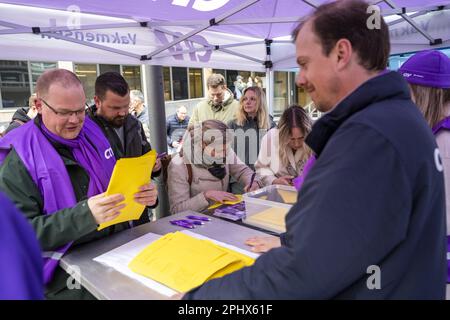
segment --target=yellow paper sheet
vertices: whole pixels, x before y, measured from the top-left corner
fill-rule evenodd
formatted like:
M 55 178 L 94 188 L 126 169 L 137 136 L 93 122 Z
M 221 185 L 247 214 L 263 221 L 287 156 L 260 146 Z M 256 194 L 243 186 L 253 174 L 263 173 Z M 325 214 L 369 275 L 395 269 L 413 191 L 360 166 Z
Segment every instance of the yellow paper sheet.
M 145 206 L 138 203 L 134 200 L 134 194 L 138 192 L 141 186 L 150 182 L 151 178 L 151 173 L 155 164 L 157 155 L 156 150 L 152 150 L 147 153 L 139 157 L 129 158 L 122 158 L 117 161 L 113 171 L 112 176 L 105 195 L 110 195 L 119 193 L 124 195 L 126 207 L 121 212 L 119 216 L 108 222 L 100 224 L 97 230 L 102 230 L 102 229 L 118 223 L 139 219 L 143 211 Z
M 287 208 L 277 207 L 272 207 L 261 212 L 247 217 L 244 223 L 246 223 L 273 230 L 280 232 L 286 232 L 285 219 L 288 210 Z
M 208 280 L 220 277 L 238 270 L 243 267 L 254 264 L 254 259 L 237 252 L 220 246 L 208 240 L 203 240 L 195 238 L 180 232 L 176 232 L 167 234 L 148 246 L 135 257 L 129 264 L 129 268 L 134 272 L 159 282 L 171 288 L 180 292 L 185 292 L 204 283 Z
M 217 202 L 210 206 L 208 209 L 214 209 L 220 206 L 225 204 L 227 205 L 231 205 L 236 204 L 242 201 L 243 201 L 243 199 L 242 195 L 234 195 L 239 199 L 235 201 L 226 201 L 223 203 Z
M 292 204 L 296 203 L 297 199 L 297 192 L 284 190 L 279 189 L 278 191 L 284 202 L 288 204 Z

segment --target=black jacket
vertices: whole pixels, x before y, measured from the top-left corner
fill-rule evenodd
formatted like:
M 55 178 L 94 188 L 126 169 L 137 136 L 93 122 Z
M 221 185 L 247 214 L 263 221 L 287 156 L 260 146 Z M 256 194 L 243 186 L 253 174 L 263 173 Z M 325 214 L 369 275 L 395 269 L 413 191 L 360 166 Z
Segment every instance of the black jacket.
M 188 115 L 182 122 L 178 119 L 176 114 L 173 114 L 166 119 L 167 141 L 168 146 L 173 147 L 171 143 L 175 141 L 179 143 L 182 139 L 189 122 L 190 117 Z
M 16 111 L 12 116 L 12 120 L 7 128 L 4 133 L 5 134 L 14 129 L 31 120 L 29 116 L 27 115 L 29 108 L 20 107 Z
M 95 105 L 94 105 L 87 109 L 88 116 L 99 125 L 110 143 L 117 160 L 123 157 L 136 157 L 144 154 L 151 150 L 150 144 L 147 140 L 141 122 L 133 116 L 129 114 L 126 118 L 124 125 L 124 146 L 114 129 L 105 119 L 96 113 L 97 109 Z
M 228 127 L 234 131 L 234 140 L 233 147 L 236 154 L 242 161 L 254 171 L 255 170 L 254 165 L 257 159 L 259 153 L 261 141 L 267 131 L 276 126 L 272 116 L 270 114 L 269 119 L 269 129 L 259 129 L 257 121 L 253 118 L 248 118 L 242 126 L 237 124 L 236 119 L 227 123 Z M 251 135 L 254 131 L 254 136 Z
M 367 81 L 337 105 L 335 109 L 317 121 L 307 139 L 308 144 L 319 157 L 309 173 L 299 194 L 299 200 L 288 213 L 286 220 L 287 231 L 284 245 L 260 256 L 254 265 L 219 279 L 212 280 L 187 294 L 187 299 L 302 299 L 444 299 L 446 282 L 446 232 L 444 182 L 437 146 L 431 131 L 418 109 L 411 101 L 407 84 L 398 73 L 390 72 Z M 381 280 L 379 289 L 368 289 L 376 283 L 376 279 Z
M 143 155 L 152 149 L 150 144 L 147 139 L 141 122 L 135 117 L 130 114 L 127 115 L 124 125 L 124 146 L 119 137 L 112 126 L 102 117 L 96 114 L 97 109 L 95 104 L 87 109 L 87 114 L 93 121 L 97 123 L 104 133 L 110 144 L 117 160 L 124 157 L 137 157 Z M 150 221 L 147 215 L 143 214 L 140 220 L 135 224 L 137 225 L 148 222 Z M 152 177 L 156 177 L 161 173 L 161 169 L 157 172 L 152 173 Z M 158 200 L 153 206 L 147 208 L 155 208 L 158 204 Z

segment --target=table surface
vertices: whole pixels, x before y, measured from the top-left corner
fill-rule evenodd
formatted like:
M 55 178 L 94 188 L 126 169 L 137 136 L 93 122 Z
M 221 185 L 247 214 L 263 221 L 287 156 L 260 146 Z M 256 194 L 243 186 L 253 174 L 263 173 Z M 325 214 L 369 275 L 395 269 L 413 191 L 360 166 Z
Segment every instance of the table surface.
M 60 265 L 65 270 L 71 273 L 77 270 L 80 271 L 79 277 L 82 285 L 94 295 L 97 299 L 113 299 L 122 300 L 131 299 L 135 300 L 148 299 L 167 299 L 169 298 L 147 287 L 135 280 L 130 278 L 116 270 L 93 260 L 96 257 L 146 234 L 150 232 L 162 235 L 175 231 L 188 230 L 180 227 L 171 225 L 168 220 L 183 218 L 190 214 L 203 215 L 192 211 L 187 211 L 166 217 L 131 229 L 129 229 L 100 240 L 76 247 L 61 259 Z M 217 218 L 209 216 L 211 221 L 190 231 L 230 244 L 243 249 L 250 249 L 244 243 L 246 239 L 252 236 L 268 236 L 266 233 Z

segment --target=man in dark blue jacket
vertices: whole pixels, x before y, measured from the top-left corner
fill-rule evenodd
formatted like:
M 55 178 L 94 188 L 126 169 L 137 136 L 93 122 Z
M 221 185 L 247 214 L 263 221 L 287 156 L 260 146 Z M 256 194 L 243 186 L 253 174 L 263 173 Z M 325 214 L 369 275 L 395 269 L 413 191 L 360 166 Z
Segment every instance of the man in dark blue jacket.
M 411 101 L 408 87 L 399 74 L 385 71 L 390 48 L 387 24 L 381 19 L 381 26 L 369 28 L 371 14 L 366 13 L 368 4 L 359 0 L 333 2 L 319 7 L 306 21 L 300 24 L 294 32 L 297 60 L 301 68 L 297 81 L 310 95 L 320 111 L 327 112 L 314 126 L 306 142 L 317 154 L 317 162 L 309 173 L 299 194 L 299 200 L 292 208 L 286 218 L 287 231 L 282 240 L 282 246 L 271 250 L 258 258 L 254 265 L 219 279 L 212 280 L 186 294 L 184 298 L 195 299 L 445 299 L 446 265 L 446 232 L 443 177 L 440 157 L 433 135 L 417 108 Z
M 175 153 L 181 145 L 181 142 L 189 122 L 190 118 L 187 114 L 187 110 L 185 106 L 181 106 L 177 108 L 176 113 L 168 117 L 166 121 L 167 138 L 167 142 L 169 149 L 171 153 Z

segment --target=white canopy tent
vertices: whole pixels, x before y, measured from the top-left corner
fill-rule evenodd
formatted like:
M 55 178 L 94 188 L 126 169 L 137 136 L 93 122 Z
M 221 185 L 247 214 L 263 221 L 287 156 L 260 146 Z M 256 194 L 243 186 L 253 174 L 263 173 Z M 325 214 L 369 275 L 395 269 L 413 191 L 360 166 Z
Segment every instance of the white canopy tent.
M 273 71 L 296 68 L 294 47 L 289 36 L 299 20 L 326 0 L 126 0 L 95 1 L 91 0 L 0 0 L 0 60 L 75 61 L 81 63 L 164 65 L 190 67 L 208 67 L 265 72 L 269 105 L 271 109 L 273 98 Z M 450 0 L 372 0 L 371 4 L 378 5 L 382 14 L 390 22 L 392 53 L 412 52 L 428 48 L 450 47 Z M 166 149 L 165 129 L 165 109 L 156 107 L 164 103 L 162 95 L 162 79 L 155 74 L 143 82 L 151 84 L 149 96 L 156 97 L 149 104 L 149 109 L 154 108 L 151 120 L 151 135 L 154 140 L 153 146 L 160 152 Z M 165 200 L 160 198 L 160 209 L 163 214 L 169 211 L 164 207 Z M 160 188 L 160 195 L 164 195 L 164 188 Z M 160 82 L 160 87 L 152 85 Z
M 129 0 L 125 3 L 121 0 L 100 1 L 84 0 L 12 0 L 0 1 L 0 58 L 5 60 L 74 61 L 81 63 L 140 64 L 194 67 L 205 67 L 266 72 L 266 78 L 269 107 L 271 108 L 273 97 L 272 83 L 274 70 L 283 70 L 296 68 L 294 47 L 290 40 L 290 35 L 298 20 L 325 0 L 155 0 L 151 1 Z M 412 52 L 431 47 L 436 48 L 450 46 L 450 0 L 380 0 L 372 2 L 390 22 L 392 53 Z
M 126 2 L 115 0 L 106 2 L 82 0 L 32 0 L 28 1 L 14 0 L 0 1 L 0 59 L 53 61 L 58 60 L 97 63 L 146 64 L 194 67 L 211 67 L 265 72 L 268 67 L 274 70 L 295 68 L 294 50 L 289 37 L 298 20 L 310 12 L 312 8 L 326 1 L 312 0 L 160 0 L 147 1 L 131 0 Z M 386 0 L 372 2 L 380 6 L 383 15 L 399 17 L 390 20 L 393 53 L 417 51 L 432 46 L 436 48 L 450 46 L 450 1 L 424 0 Z

